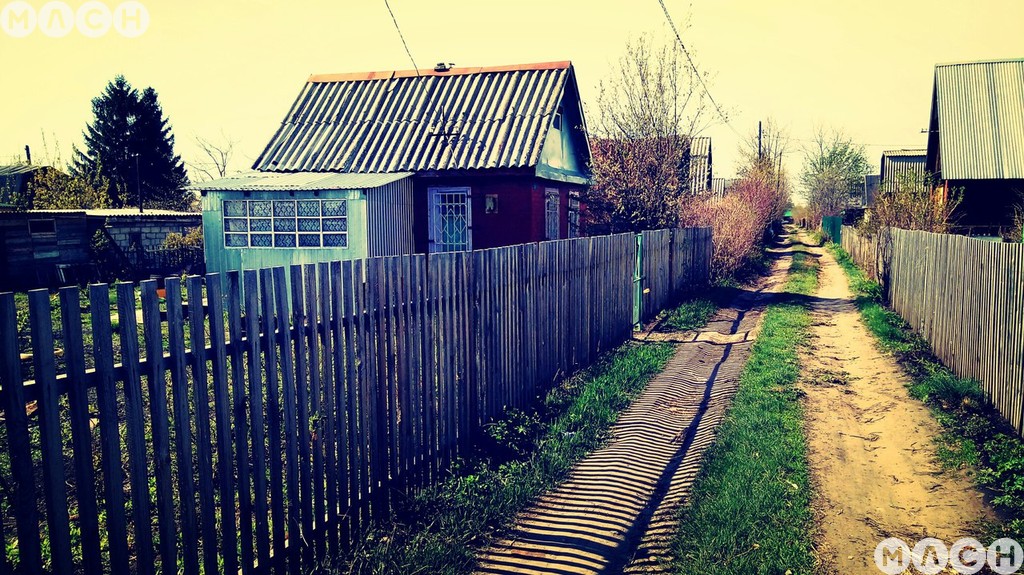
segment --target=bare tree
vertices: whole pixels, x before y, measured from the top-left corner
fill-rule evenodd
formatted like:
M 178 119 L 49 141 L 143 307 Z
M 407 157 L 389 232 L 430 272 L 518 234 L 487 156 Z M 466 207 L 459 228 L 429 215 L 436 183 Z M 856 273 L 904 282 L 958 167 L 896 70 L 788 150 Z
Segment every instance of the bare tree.
M 705 97 L 695 74 L 676 44 L 658 42 L 649 35 L 628 41 L 624 53 L 608 78 L 601 82 L 597 103 L 597 120 L 592 126 L 593 139 L 592 184 L 585 196 L 588 229 L 592 231 L 620 231 L 672 227 L 678 222 L 679 201 L 688 189 L 688 174 L 684 173 L 691 137 L 699 131 L 705 110 Z
M 226 136 L 222 131 L 220 140 L 215 142 L 199 136 L 195 137 L 196 142 L 202 152 L 203 160 L 189 163 L 189 167 L 201 177 L 196 180 L 208 181 L 224 177 L 228 174 L 229 168 L 234 151 L 234 146 L 238 142 Z
M 845 208 L 852 192 L 862 186 L 864 176 L 870 167 L 866 157 L 864 146 L 855 144 L 849 137 L 839 130 L 828 131 L 819 129 L 811 146 L 805 150 L 805 158 L 801 181 L 806 200 L 814 218 L 837 215 Z

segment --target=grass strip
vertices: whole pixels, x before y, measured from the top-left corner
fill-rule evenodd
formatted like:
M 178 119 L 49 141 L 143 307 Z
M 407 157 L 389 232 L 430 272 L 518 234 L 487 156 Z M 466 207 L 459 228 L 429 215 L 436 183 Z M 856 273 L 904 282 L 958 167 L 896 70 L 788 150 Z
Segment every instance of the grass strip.
M 513 410 L 502 420 L 489 426 L 479 452 L 468 460 L 457 463 L 448 480 L 400 504 L 398 519 L 369 533 L 354 551 L 327 568 L 327 572 L 344 573 L 458 574 L 471 572 L 476 552 L 488 543 L 536 498 L 565 479 L 574 465 L 606 441 L 608 431 L 619 415 L 643 391 L 651 377 L 661 371 L 675 350 L 672 344 L 629 342 L 602 357 L 596 364 L 551 390 L 532 413 Z M 709 319 L 706 298 L 687 301 L 672 314 L 687 318 L 695 328 L 700 318 Z
M 682 574 L 805 573 L 812 570 L 810 493 L 801 405 L 796 385 L 800 370 L 797 347 L 805 340 L 811 319 L 805 303 L 789 302 L 770 305 L 764 313 L 762 328 L 742 374 L 737 394 L 709 452 L 694 486 L 689 505 L 681 511 L 680 526 L 674 545 L 674 572 Z M 791 293 L 809 295 L 817 288 L 817 262 L 803 252 L 795 251 L 786 288 Z
M 982 535 L 993 538 L 1006 536 L 1021 540 L 1024 535 L 1024 443 L 1011 426 L 986 401 L 984 392 L 976 380 L 957 377 L 933 355 L 927 342 L 912 330 L 905 320 L 883 304 L 881 287 L 865 275 L 844 249 L 834 243 L 827 246 L 846 274 L 864 323 L 875 336 L 882 349 L 893 354 L 910 377 L 909 391 L 912 396 L 926 403 L 944 430 L 936 441 L 938 459 L 947 468 L 965 468 L 969 474 L 977 470 L 976 481 L 996 493 L 993 501 L 1006 519 L 1001 523 L 981 526 Z

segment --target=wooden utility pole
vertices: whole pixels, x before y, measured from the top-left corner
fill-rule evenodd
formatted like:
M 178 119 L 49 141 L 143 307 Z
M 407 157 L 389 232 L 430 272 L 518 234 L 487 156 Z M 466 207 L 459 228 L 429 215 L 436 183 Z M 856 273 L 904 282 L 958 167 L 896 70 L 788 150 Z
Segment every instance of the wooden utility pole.
M 762 123 L 763 122 L 759 121 L 758 126 L 758 159 L 759 161 L 763 159 L 762 146 Z

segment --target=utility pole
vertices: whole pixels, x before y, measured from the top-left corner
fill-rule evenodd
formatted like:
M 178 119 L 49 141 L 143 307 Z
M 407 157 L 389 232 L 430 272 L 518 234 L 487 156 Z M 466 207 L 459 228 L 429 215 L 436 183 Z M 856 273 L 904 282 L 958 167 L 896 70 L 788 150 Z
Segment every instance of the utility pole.
M 143 213 L 143 200 L 142 195 L 140 175 L 139 168 L 139 154 L 136 152 L 135 157 L 136 177 L 138 205 L 140 213 Z

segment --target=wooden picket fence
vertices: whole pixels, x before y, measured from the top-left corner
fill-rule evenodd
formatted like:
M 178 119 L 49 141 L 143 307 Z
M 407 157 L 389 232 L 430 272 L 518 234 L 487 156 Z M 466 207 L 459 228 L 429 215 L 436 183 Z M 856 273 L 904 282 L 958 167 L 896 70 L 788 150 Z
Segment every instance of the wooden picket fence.
M 393 499 L 444 480 L 454 458 L 469 451 L 483 426 L 513 408 L 526 408 L 554 382 L 584 367 L 631 336 L 637 237 L 626 234 L 449 254 L 413 255 L 167 279 L 162 294 L 154 281 L 116 285 L 116 313 L 112 314 L 109 285 L 89 286 L 90 312 L 83 318 L 78 287 L 60 289 L 58 319 L 45 289 L 28 293 L 32 363 L 26 367 L 20 354 L 15 295 L 0 294 L 0 398 L 4 487 L 0 504 L 0 572 L 154 574 L 304 572 L 358 538 L 371 523 L 390 517 Z M 685 290 L 706 285 L 710 263 L 710 229 L 652 232 L 650 276 L 641 280 L 654 306 L 670 305 Z
M 861 236 L 853 227 L 843 227 L 842 247 L 875 278 L 879 278 L 891 306 L 928 342 L 936 356 L 958 376 L 978 380 L 992 404 L 1019 433 L 1024 433 L 1024 245 L 984 241 L 963 236 L 891 229 L 872 237 Z

